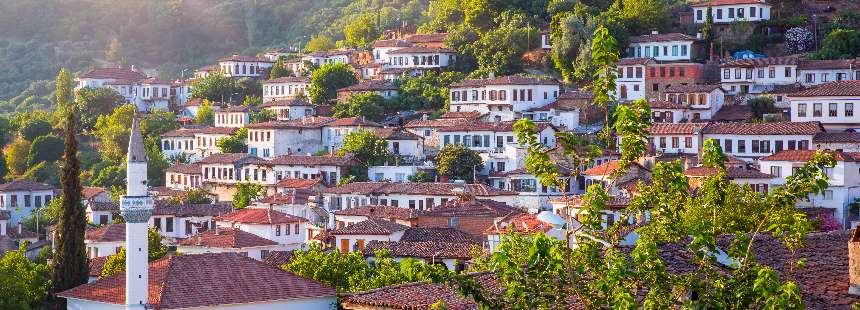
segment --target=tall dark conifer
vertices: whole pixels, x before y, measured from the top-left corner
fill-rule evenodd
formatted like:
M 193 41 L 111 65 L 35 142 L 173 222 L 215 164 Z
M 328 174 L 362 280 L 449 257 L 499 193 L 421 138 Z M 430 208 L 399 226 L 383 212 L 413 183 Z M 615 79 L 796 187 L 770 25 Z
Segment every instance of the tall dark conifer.
M 57 78 L 56 91 L 58 109 L 64 113 L 64 136 L 65 140 L 64 159 L 61 176 L 63 207 L 62 215 L 59 220 L 57 229 L 58 233 L 56 240 L 57 250 L 54 257 L 55 261 L 53 280 L 53 292 L 56 293 L 87 283 L 89 270 L 88 259 L 85 252 L 84 236 L 86 224 L 85 212 L 81 204 L 82 187 L 79 176 L 80 167 L 77 155 L 76 125 L 77 120 L 73 97 L 73 82 L 71 77 L 65 70 L 61 70 Z M 58 309 L 65 309 L 65 299 L 58 299 L 56 304 Z

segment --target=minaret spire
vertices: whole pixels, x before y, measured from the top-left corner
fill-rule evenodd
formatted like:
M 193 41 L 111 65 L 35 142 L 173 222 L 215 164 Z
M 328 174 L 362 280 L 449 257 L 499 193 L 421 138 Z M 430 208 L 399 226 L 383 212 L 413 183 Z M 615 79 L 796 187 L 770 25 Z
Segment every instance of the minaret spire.
M 147 156 L 137 116 L 136 114 L 133 119 L 128 149 L 127 172 L 127 193 L 121 198 L 120 207 L 122 215 L 126 222 L 126 309 L 143 309 L 148 302 L 148 243 L 147 236 L 149 219 L 153 211 L 154 201 L 152 197 L 148 195 L 147 176 Z

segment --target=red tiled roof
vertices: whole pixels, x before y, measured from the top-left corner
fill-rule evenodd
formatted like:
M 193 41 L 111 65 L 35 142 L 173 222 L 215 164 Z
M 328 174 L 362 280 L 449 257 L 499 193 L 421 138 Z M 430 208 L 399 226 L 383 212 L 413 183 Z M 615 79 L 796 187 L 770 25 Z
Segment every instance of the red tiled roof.
M 455 49 L 447 48 L 428 47 L 416 46 L 411 47 L 406 47 L 394 50 L 388 52 L 389 55 L 402 54 L 416 54 L 437 53 L 456 53 Z
M 700 84 L 682 85 L 672 85 L 667 87 L 664 91 L 666 93 L 708 93 L 714 90 L 722 90 L 721 86 L 717 84 Z
M 262 82 L 262 84 L 287 83 L 303 83 L 308 84 L 312 83 L 310 77 L 295 77 L 289 76 L 287 77 L 281 77 L 273 79 L 270 79 Z
M 798 65 L 798 69 L 805 70 L 834 69 L 849 69 L 856 66 L 856 59 L 835 59 L 833 60 L 804 60 L 800 61 Z
M 500 122 L 494 122 L 490 123 L 482 122 L 466 122 L 456 125 L 439 128 L 439 132 L 462 132 L 481 131 L 504 132 L 514 132 L 513 126 L 518 121 L 504 121 Z M 538 122 L 535 123 L 537 131 L 541 131 L 547 128 L 553 127 L 552 125 L 546 122 Z
M 254 155 L 246 153 L 215 153 L 217 154 L 212 154 L 196 162 L 198 164 L 236 164 L 242 162 L 260 160 L 260 158 Z
M 111 201 L 107 202 L 97 201 L 90 201 L 86 203 L 86 207 L 93 211 L 119 211 L 119 203 Z
M 450 88 L 464 87 L 477 87 L 489 85 L 559 85 L 559 82 L 553 79 L 539 78 L 520 76 L 507 76 L 492 79 L 466 80 L 451 85 Z
M 418 214 L 417 210 L 408 208 L 380 205 L 366 205 L 359 207 L 336 211 L 334 212 L 335 216 L 362 216 L 370 218 L 395 219 L 407 220 L 416 218 Z
M 243 248 L 254 247 L 273 246 L 279 244 L 273 241 L 239 229 L 233 228 L 217 228 L 214 230 L 207 230 L 185 239 L 179 242 L 180 246 L 197 246 L 213 248 Z
M 814 135 L 824 131 L 819 122 L 775 122 L 773 123 L 711 123 L 703 129 L 703 134 L 722 134 L 745 135 Z
M 424 195 L 445 196 L 453 196 L 457 194 L 453 191 L 458 186 L 452 183 L 429 182 L 425 183 L 401 182 L 354 182 L 327 189 L 323 193 L 332 194 L 371 194 L 375 195 L 390 194 Z M 483 184 L 468 184 L 464 187 L 466 192 L 476 196 L 501 196 L 516 195 L 516 192 L 502 190 Z
M 278 205 L 288 204 L 297 205 L 304 205 L 308 203 L 309 197 L 315 194 L 312 190 L 306 189 L 294 189 L 284 193 L 276 193 L 272 195 L 262 198 L 258 202 L 260 203 Z
M 338 119 L 335 118 L 316 116 L 311 117 L 304 117 L 304 118 L 286 121 L 272 121 L 247 125 L 246 128 L 253 129 L 294 129 L 315 128 L 319 128 Z
M 298 223 L 306 222 L 309 220 L 266 208 L 245 208 L 215 218 L 216 221 L 221 221 L 251 224 L 271 224 Z
M 498 234 L 515 231 L 521 233 L 534 233 L 539 231 L 546 232 L 552 228 L 552 225 L 538 220 L 535 214 L 522 214 L 505 220 L 503 225 L 492 226 L 487 230 L 486 234 Z
M 429 309 L 432 304 L 443 301 L 447 309 L 454 310 L 471 310 L 478 309 L 478 305 L 470 298 L 465 298 L 459 294 L 456 283 L 447 284 L 439 283 L 416 282 L 407 284 L 384 287 L 360 293 L 343 296 L 342 301 L 344 305 L 364 307 L 371 309 L 387 309 L 406 310 Z M 495 279 L 495 275 L 489 272 L 485 272 L 472 275 L 476 282 L 482 287 L 497 294 L 500 290 Z
M 320 156 L 312 155 L 282 155 L 265 162 L 264 164 L 271 165 L 291 165 L 314 166 L 348 166 L 353 164 L 354 160 L 353 156 L 318 155 Z
M 422 140 L 423 138 L 419 136 L 409 132 L 402 130 L 398 128 L 394 128 L 388 127 L 390 128 L 375 128 L 376 135 L 384 139 L 389 140 Z
M 460 119 L 458 118 L 475 119 L 479 118 L 483 115 L 481 112 L 475 111 L 471 111 L 467 112 L 447 112 L 440 116 L 439 118 L 444 119 Z
M 654 123 L 649 128 L 649 133 L 652 135 L 675 135 L 680 134 L 689 135 L 693 134 L 700 133 L 707 123 Z
M 348 118 L 340 118 L 326 124 L 324 125 L 328 127 L 343 126 L 351 126 L 372 127 L 383 127 L 378 123 L 370 121 L 363 118 L 355 117 L 350 117 Z
M 634 36 L 629 37 L 629 43 L 639 43 L 658 42 L 681 41 L 699 41 L 696 37 L 681 33 L 666 33 L 662 34 L 653 34 Z
M 763 0 L 707 0 L 709 1 L 704 1 L 696 3 L 690 5 L 694 7 L 713 6 L 731 5 L 744 4 L 762 4 L 769 5 Z
M 788 56 L 782 57 L 753 58 L 746 58 L 729 61 L 721 65 L 721 67 L 761 67 L 779 65 L 797 65 L 798 61 L 796 57 Z
M 23 179 L 25 180 L 14 180 L 8 183 L 0 184 L 0 191 L 36 191 L 51 190 L 56 188 L 47 184 L 38 182 L 31 180 Z
M 818 85 L 793 93 L 789 95 L 791 98 L 804 97 L 821 97 L 844 96 L 860 96 L 860 80 L 844 80 L 842 81 L 836 81 Z
M 688 107 L 688 105 L 683 103 L 673 102 L 662 100 L 653 100 L 649 101 L 649 107 L 653 109 L 677 109 L 681 110 L 689 108 Z
M 777 153 L 761 158 L 760 161 L 784 161 L 805 162 L 811 160 L 813 156 L 817 151 L 815 150 L 784 150 Z M 860 153 L 836 151 L 821 151 L 828 153 L 833 154 L 836 160 L 839 161 L 855 162 L 860 161 Z
M 856 132 L 822 132 L 815 135 L 813 139 L 813 143 L 860 143 L 860 133 Z
M 413 45 L 409 42 L 403 40 L 393 39 L 391 40 L 378 40 L 373 43 L 373 47 L 409 47 Z
M 196 134 L 202 134 L 225 135 L 233 135 L 238 130 L 237 128 L 219 127 L 202 127 L 198 128 L 181 128 L 164 133 L 161 137 L 192 137 Z
M 250 56 L 233 54 L 233 55 L 221 59 L 218 61 L 224 61 L 245 62 L 266 62 L 270 63 L 273 62 L 263 58 L 259 58 L 255 56 Z
M 99 257 L 89 258 L 89 277 L 100 277 L 105 263 L 110 256 L 101 256 Z
M 148 78 L 142 73 L 125 68 L 95 68 L 84 74 L 80 76 L 80 78 L 93 79 L 105 79 L 124 80 L 137 81 L 142 80 Z
M 447 127 L 454 126 L 466 123 L 473 122 L 473 119 L 459 118 L 441 118 L 437 119 L 430 119 L 426 120 L 420 119 L 411 120 L 404 125 L 405 128 L 442 128 Z
M 232 204 L 228 202 L 226 203 L 202 204 L 173 204 L 163 201 L 158 201 L 153 211 L 153 215 L 171 215 L 175 217 L 212 217 L 227 214 L 233 211 Z
M 617 65 L 625 66 L 630 65 L 646 65 L 655 62 L 653 58 L 623 58 L 618 61 Z
M 726 170 L 726 176 L 730 179 L 771 179 L 773 176 L 754 169 L 748 169 L 736 167 L 728 167 Z M 717 174 L 717 168 L 711 168 L 699 166 L 697 167 L 690 168 L 684 171 L 684 174 L 689 177 L 705 177 Z
M 188 164 L 178 163 L 166 169 L 165 168 L 165 172 L 185 174 L 202 174 L 202 169 L 200 163 L 194 163 Z
M 412 34 L 403 39 L 412 43 L 428 43 L 445 42 L 448 35 L 448 33 L 431 33 L 429 34 Z
M 611 175 L 615 171 L 620 168 L 620 161 L 616 160 L 612 160 L 607 162 L 606 162 L 597 166 L 590 168 L 582 172 L 583 175 L 592 176 L 598 176 Z
M 106 189 L 102 187 L 92 187 L 86 186 L 88 187 L 83 187 L 82 192 L 82 198 L 86 200 L 90 199 L 98 195 L 106 192 Z
M 368 256 L 375 256 L 375 251 L 383 249 L 388 250 L 393 257 L 401 257 L 434 259 L 444 259 L 449 258 L 467 260 L 473 258 L 473 251 L 482 249 L 479 244 L 470 242 L 465 243 L 436 241 L 428 241 L 412 242 L 400 241 L 392 242 L 372 240 L 367 245 L 364 251 Z
M 290 263 L 294 255 L 293 251 L 270 251 L 269 254 L 264 257 L 262 261 L 267 265 L 274 266 L 280 268 L 282 265 Z
M 479 243 L 483 242 L 483 237 L 474 235 L 459 229 L 448 227 L 411 227 L 405 231 L 399 241 L 410 242 L 418 242 L 435 241 L 444 242 L 467 243 Z
M 157 309 L 204 308 L 221 305 L 256 304 L 275 301 L 320 298 L 329 298 L 333 300 L 336 295 L 335 289 L 312 280 L 303 278 L 251 258 L 235 253 L 209 253 L 168 256 L 149 263 L 149 274 L 148 303 Z M 125 272 L 86 284 L 58 293 L 59 297 L 78 299 L 120 305 L 125 304 Z
M 125 236 L 125 223 L 121 224 L 111 224 L 99 227 L 86 230 L 85 235 L 85 240 L 92 242 L 114 242 L 125 241 L 126 237 Z
M 438 216 L 449 217 L 453 216 L 460 217 L 466 216 L 473 217 L 493 217 L 498 218 L 513 215 L 511 214 L 524 213 L 521 209 L 510 206 L 505 203 L 491 200 L 460 197 L 456 199 L 450 200 L 444 204 L 435 206 L 430 210 L 423 212 L 419 216 Z
M 753 118 L 754 114 L 750 106 L 746 105 L 724 105 L 712 118 L 713 121 L 740 122 L 746 122 Z
M 333 50 L 331 51 L 319 51 L 305 54 L 305 56 L 316 57 L 329 57 L 343 55 L 348 55 L 352 53 L 354 51 L 348 50 Z
M 336 235 L 389 235 L 399 231 L 404 231 L 410 227 L 398 223 L 376 218 L 369 218 L 369 219 L 344 227 L 334 230 L 329 234 Z
M 288 178 L 284 178 L 275 185 L 280 188 L 290 188 L 309 189 L 321 183 L 321 179 L 306 179 Z

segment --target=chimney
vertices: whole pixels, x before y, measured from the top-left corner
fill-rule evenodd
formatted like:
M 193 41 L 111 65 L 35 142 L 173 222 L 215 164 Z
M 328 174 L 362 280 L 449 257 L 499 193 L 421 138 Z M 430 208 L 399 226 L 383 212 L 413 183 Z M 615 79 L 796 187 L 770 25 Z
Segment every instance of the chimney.
M 849 280 L 849 286 L 848 293 L 856 296 L 860 296 L 860 225 L 853 232 L 851 238 L 848 243 L 848 258 Z
M 654 35 L 660 34 L 659 33 L 659 31 L 657 30 L 652 30 L 651 34 Z

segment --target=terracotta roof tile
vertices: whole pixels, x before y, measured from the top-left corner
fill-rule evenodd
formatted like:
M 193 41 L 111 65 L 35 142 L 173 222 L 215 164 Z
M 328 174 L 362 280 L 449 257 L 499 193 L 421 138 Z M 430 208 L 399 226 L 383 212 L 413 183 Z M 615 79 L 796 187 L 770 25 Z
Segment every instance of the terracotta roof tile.
M 198 164 L 204 165 L 205 164 L 238 164 L 244 162 L 261 160 L 260 158 L 254 155 L 246 153 L 216 153 L 208 156 L 196 162 Z
M 167 133 L 162 134 L 162 137 L 192 137 L 196 134 L 226 135 L 233 135 L 238 130 L 237 128 L 219 127 L 201 127 L 199 128 L 182 128 L 166 132 Z
M 375 133 L 380 137 L 387 140 L 423 140 L 423 138 L 419 136 L 409 132 L 402 130 L 398 128 L 392 128 L 376 128 Z
M 255 56 L 250 56 L 234 54 L 232 55 L 221 59 L 218 61 L 224 61 L 245 62 L 266 62 L 270 63 L 273 62 L 263 58 L 259 58 Z
M 106 192 L 106 189 L 102 187 L 91 187 L 87 186 L 82 188 L 82 198 L 86 200 L 91 199 L 96 196 L 98 195 Z
M 367 205 L 359 207 L 346 209 L 347 210 L 339 210 L 334 212 L 335 216 L 362 216 L 370 218 L 393 219 L 407 220 L 416 218 L 418 214 L 418 211 L 414 209 L 391 206 L 379 205 Z
M 666 33 L 662 34 L 653 34 L 634 36 L 629 37 L 629 43 L 639 43 L 658 42 L 681 41 L 699 41 L 696 37 L 681 33 Z
M 290 262 L 294 256 L 293 251 L 270 251 L 269 254 L 264 257 L 262 261 L 266 264 L 272 266 L 279 267 Z
M 275 224 L 308 222 L 307 219 L 291 215 L 266 208 L 247 208 L 238 210 L 232 212 L 215 218 L 216 221 L 234 222 L 238 223 L 253 224 Z
M 713 6 L 731 5 L 744 4 L 762 4 L 769 5 L 763 0 L 711 0 L 707 1 L 703 1 L 698 3 L 691 4 L 691 6 L 696 7 L 701 7 L 710 5 Z
M 473 258 L 473 251 L 482 249 L 478 243 L 467 242 L 463 243 L 439 241 L 421 241 L 415 242 L 399 241 L 393 242 L 372 240 L 366 246 L 364 252 L 369 256 L 374 256 L 375 251 L 383 249 L 389 250 L 392 257 L 408 257 L 412 258 L 441 259 L 452 258 L 466 260 Z
M 304 179 L 288 178 L 284 178 L 275 185 L 280 188 L 297 189 L 295 188 L 302 189 L 309 189 L 321 183 L 321 179 Z
M 176 217 L 212 217 L 227 214 L 233 211 L 231 203 L 197 204 L 173 204 L 163 201 L 159 201 L 154 208 L 153 215 L 172 215 Z
M 332 235 L 389 235 L 399 231 L 404 231 L 410 227 L 401 224 L 385 220 L 374 218 L 368 218 L 370 219 L 337 229 L 331 232 Z
M 490 123 L 482 122 L 466 122 L 456 125 L 439 128 L 439 131 L 444 132 L 458 132 L 465 131 L 465 132 L 476 131 L 511 132 L 515 131 L 513 127 L 516 121 L 504 121 L 500 122 L 494 122 Z M 545 122 L 535 122 L 536 130 L 540 131 L 553 126 L 549 123 Z
M 435 241 L 444 242 L 467 243 L 480 243 L 484 241 L 483 237 L 474 235 L 459 229 L 448 227 L 411 227 L 405 231 L 400 241 L 411 242 L 418 242 Z
M 746 105 L 724 105 L 712 118 L 713 121 L 736 122 L 747 122 L 754 117 L 754 113 L 750 107 Z
M 448 285 L 444 283 L 437 283 L 417 282 L 401 285 L 384 287 L 365 292 L 343 296 L 342 300 L 344 304 L 363 306 L 371 309 L 424 310 L 429 309 L 431 305 L 441 300 L 449 310 L 474 310 L 479 308 L 471 298 L 465 298 L 461 296 L 455 283 Z M 500 292 L 496 281 L 495 275 L 489 272 L 471 274 L 479 285 L 493 292 Z
M 36 191 L 51 190 L 56 188 L 47 184 L 38 182 L 31 180 L 14 180 L 8 183 L 0 184 L 0 191 Z
M 618 61 L 617 65 L 621 66 L 638 65 L 645 65 L 656 62 L 653 58 L 623 58 Z
M 284 300 L 319 298 L 334 298 L 336 293 L 334 288 L 301 277 L 236 253 L 210 253 L 169 256 L 149 263 L 149 295 L 148 302 L 156 309 L 205 308 L 220 305 L 229 305 L 259 303 Z M 60 297 L 86 300 L 121 305 L 125 303 L 125 272 L 73 288 L 59 293 Z
M 188 164 L 178 163 L 164 170 L 166 172 L 185 174 L 202 174 L 202 166 L 198 163 L 194 163 Z
M 335 118 L 318 116 L 309 116 L 299 119 L 284 121 L 272 121 L 247 125 L 246 128 L 253 129 L 295 129 L 316 128 L 320 128 L 325 125 L 338 119 Z
M 797 65 L 798 61 L 797 57 L 788 56 L 783 57 L 778 57 L 756 58 L 748 58 L 740 59 L 729 61 L 721 65 L 721 67 L 760 67 L 773 66 L 777 65 L 784 66 Z
M 805 162 L 811 160 L 813 156 L 817 151 L 815 150 L 785 150 L 780 152 L 758 159 L 762 161 L 786 161 Z M 855 162 L 860 161 L 860 153 L 833 151 L 822 151 L 828 153 L 833 154 L 836 160 L 839 161 Z
M 687 109 L 689 106 L 686 104 L 677 102 L 673 102 L 664 100 L 650 100 L 649 103 L 649 107 L 653 109 L 676 109 L 680 110 Z
M 272 195 L 259 199 L 257 202 L 266 204 L 281 205 L 289 204 L 294 205 L 304 205 L 308 203 L 310 196 L 314 196 L 315 192 L 311 190 L 307 189 L 294 189 L 284 193 L 276 193 Z
M 467 80 L 452 84 L 450 88 L 465 87 L 477 87 L 489 85 L 559 85 L 558 81 L 551 79 L 527 77 L 523 76 L 507 76 L 491 79 Z
M 363 118 L 355 117 L 350 117 L 348 118 L 339 118 L 331 122 L 329 122 L 324 126 L 331 127 L 341 126 L 374 127 L 383 127 L 378 123 L 367 120 Z
M 450 196 L 456 195 L 453 190 L 458 186 L 452 183 L 435 183 L 431 182 L 425 183 L 401 182 L 353 182 L 343 185 L 326 189 L 323 193 L 334 194 L 350 194 L 350 193 L 379 195 L 380 194 L 400 194 L 423 195 Z M 466 184 L 466 191 L 476 196 L 499 196 L 516 195 L 515 192 L 502 190 L 483 184 Z
M 404 40 L 393 39 L 391 40 L 378 40 L 373 43 L 373 47 L 409 47 L 413 45 L 411 43 Z
M 142 80 L 147 78 L 144 74 L 130 69 L 124 68 L 95 68 L 84 74 L 78 78 L 95 79 L 103 79 L 126 80 L 137 81 Z
M 281 77 L 273 79 L 270 79 L 262 82 L 262 84 L 288 83 L 305 83 L 310 85 L 311 81 L 310 77 L 295 77 L 289 76 L 287 77 Z
M 209 230 L 198 233 L 197 235 L 191 236 L 179 242 L 180 246 L 196 246 L 212 248 L 243 248 L 254 247 L 273 246 L 279 243 L 236 228 L 217 228 L 214 230 Z
M 789 95 L 791 98 L 804 97 L 818 97 L 841 96 L 860 96 L 860 80 L 845 80 L 843 81 L 836 81 L 818 85 L 793 93 Z
M 413 34 L 408 36 L 404 38 L 404 40 L 413 43 L 428 43 L 445 42 L 448 35 L 448 33 L 431 33 L 427 34 Z
M 111 224 L 95 228 L 88 229 L 85 233 L 85 240 L 92 242 L 116 242 L 125 241 L 126 237 L 125 236 L 125 223 L 121 224 Z
M 689 135 L 701 133 L 707 124 L 708 123 L 654 123 L 649 128 L 649 133 L 652 135 L 679 135 L 677 134 Z
M 314 166 L 351 166 L 354 162 L 354 158 L 351 156 L 317 155 L 282 155 L 267 161 L 263 164 L 274 165 L 291 165 Z
M 91 201 L 86 203 L 86 205 L 90 210 L 95 211 L 119 211 L 119 204 L 116 202 L 110 201 L 106 202 L 98 201 Z
M 430 210 L 423 212 L 418 216 L 438 216 L 449 217 L 454 216 L 461 217 L 465 216 L 484 217 L 502 217 L 524 212 L 520 209 L 509 205 L 505 203 L 491 200 L 459 197 L 456 199 L 450 200 L 443 204 L 435 206 Z
M 715 90 L 722 90 L 721 86 L 717 84 L 700 84 L 682 85 L 681 84 L 668 86 L 664 91 L 666 93 L 708 93 Z
M 480 112 L 476 111 L 470 111 L 466 112 L 446 112 L 438 118 L 445 119 L 456 119 L 458 118 L 475 119 L 479 118 L 484 115 Z
M 535 233 L 539 231 L 546 232 L 552 228 L 552 225 L 538 220 L 535 214 L 521 214 L 504 220 L 499 225 L 491 227 L 487 230 L 486 234 L 498 234 L 515 231 L 521 233 Z
M 856 132 L 822 132 L 815 135 L 813 139 L 813 143 L 860 143 L 860 133 Z
M 755 124 L 749 123 L 711 123 L 703 129 L 703 134 L 723 134 L 746 135 L 814 135 L 824 131 L 819 122 L 776 122 L 772 123 L 759 123 Z
M 411 120 L 404 125 L 405 128 L 441 128 L 454 126 L 466 123 L 473 122 L 473 120 L 464 118 L 441 118 L 439 119 L 430 119 L 426 120 L 420 119 Z
M 428 47 L 416 46 L 411 47 L 406 47 L 394 50 L 388 52 L 389 55 L 404 54 L 416 54 L 437 53 L 456 53 L 455 49 L 448 48 Z
M 300 106 L 315 106 L 306 99 L 292 98 L 294 99 L 289 99 L 275 100 L 264 102 L 257 107 L 261 109 L 269 107 L 277 107 Z
M 798 69 L 803 70 L 810 70 L 833 69 L 849 69 L 856 66 L 856 59 L 835 59 L 833 60 L 801 60 L 798 65 Z

